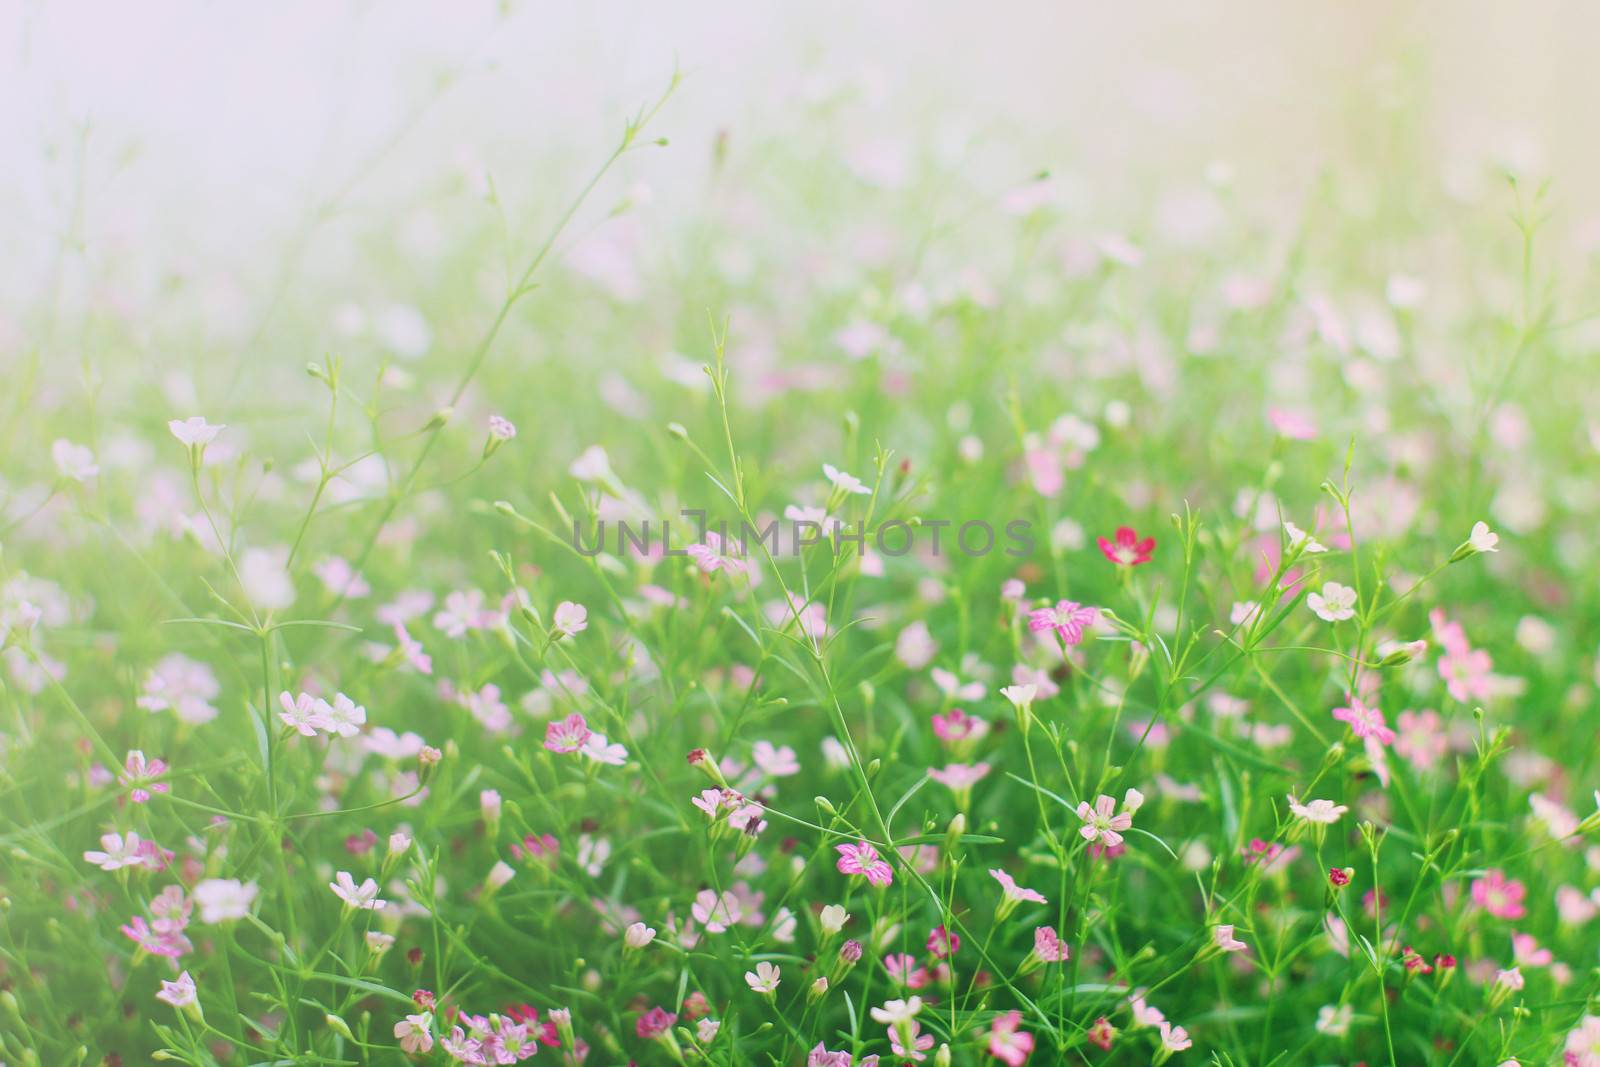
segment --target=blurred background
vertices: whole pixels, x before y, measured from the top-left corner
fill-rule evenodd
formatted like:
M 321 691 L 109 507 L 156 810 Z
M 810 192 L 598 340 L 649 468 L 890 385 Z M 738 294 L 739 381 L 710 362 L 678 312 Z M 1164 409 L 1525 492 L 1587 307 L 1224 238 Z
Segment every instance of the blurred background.
M 729 152 L 822 122 L 805 151 L 842 154 L 855 170 L 891 188 L 917 152 L 942 154 L 969 179 L 1001 191 L 1046 168 L 1086 213 L 1137 203 L 1152 163 L 1168 179 L 1224 163 L 1250 197 L 1291 205 L 1324 166 L 1365 163 L 1380 184 L 1384 161 L 1399 153 L 1428 159 L 1455 196 L 1481 196 L 1485 159 L 1557 179 L 1560 226 L 1579 234 L 1600 208 L 1600 140 L 1593 135 L 1600 80 L 1592 76 L 1600 7 L 1582 2 L 1421 4 L 1380 1 L 1297 6 L 1253 0 L 1115 5 L 1076 3 L 550 4 L 518 3 L 151 3 L 9 2 L 0 21 L 0 193 L 9 207 L 0 218 L 0 343 L 17 344 L 23 309 L 48 296 L 63 313 L 99 296 L 135 302 L 178 277 L 206 288 L 213 330 L 248 332 L 260 290 L 272 287 L 282 242 L 306 237 L 297 285 L 337 276 L 359 222 L 395 216 L 418 253 L 444 240 L 426 219 L 395 212 L 455 180 L 478 192 L 490 180 L 513 223 L 546 213 L 615 137 L 623 115 L 658 94 L 676 65 L 686 78 L 652 133 L 671 138 L 670 149 L 634 156 L 615 178 L 619 192 L 641 181 L 663 215 L 700 201 L 718 138 Z

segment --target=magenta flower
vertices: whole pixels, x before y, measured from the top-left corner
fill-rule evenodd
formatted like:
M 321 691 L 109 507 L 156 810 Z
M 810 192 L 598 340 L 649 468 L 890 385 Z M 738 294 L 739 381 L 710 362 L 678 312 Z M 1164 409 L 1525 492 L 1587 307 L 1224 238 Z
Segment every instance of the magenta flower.
M 590 737 L 591 732 L 582 713 L 575 712 L 564 719 L 552 722 L 547 725 L 544 747 L 551 752 L 566 754 L 579 751 Z
M 1471 894 L 1473 902 L 1497 918 L 1512 920 L 1520 919 L 1527 913 L 1523 903 L 1527 890 L 1521 882 L 1507 879 L 1500 869 L 1492 869 L 1471 884 Z
M 893 871 L 889 864 L 881 859 L 873 846 L 862 842 L 852 842 L 835 846 L 840 856 L 835 867 L 843 874 L 864 876 L 872 886 L 881 888 L 890 885 L 893 880 Z
M 658 1005 L 639 1017 L 636 1023 L 636 1035 L 644 1039 L 654 1039 L 670 1033 L 670 1027 L 676 1022 L 677 1016 Z
M 1127 526 L 1117 527 L 1114 542 L 1103 536 L 1097 538 L 1097 544 L 1106 558 L 1115 564 L 1129 566 L 1147 563 L 1151 561 L 1156 543 L 1153 537 L 1140 540 L 1134 529 Z
M 944 714 L 936 713 L 932 715 L 932 724 L 935 735 L 942 741 L 950 744 L 981 739 L 988 731 L 988 721 L 968 714 L 958 707 L 954 707 Z
M 1357 738 L 1373 738 L 1385 745 L 1392 744 L 1396 738 L 1394 731 L 1387 726 L 1384 714 L 1379 707 L 1365 705 L 1359 697 L 1351 695 L 1346 698 L 1350 700 L 1350 706 L 1334 708 L 1332 715 L 1334 719 L 1347 723 Z
M 938 959 L 945 959 L 950 957 L 959 949 L 961 942 L 960 937 L 941 924 L 933 929 L 928 935 L 926 946 L 928 953 Z
M 174 959 L 180 958 L 192 950 L 192 944 L 181 932 L 169 930 L 163 933 L 154 927 L 142 916 L 134 916 L 129 923 L 121 926 L 120 931 L 137 945 L 140 950 L 151 955 Z
M 1074 646 L 1082 642 L 1085 628 L 1095 624 L 1099 617 L 1099 609 L 1082 605 L 1073 601 L 1061 600 L 1053 607 L 1037 609 L 1029 613 L 1029 630 L 1036 632 L 1053 629 L 1065 645 Z

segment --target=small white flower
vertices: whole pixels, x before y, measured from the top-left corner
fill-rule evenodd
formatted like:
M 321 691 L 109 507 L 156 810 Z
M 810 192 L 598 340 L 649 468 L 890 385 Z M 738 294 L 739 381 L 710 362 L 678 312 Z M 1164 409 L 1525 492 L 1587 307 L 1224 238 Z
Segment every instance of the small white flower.
M 755 992 L 762 994 L 773 994 L 780 983 L 780 969 L 766 960 L 758 963 L 754 972 L 746 972 L 744 978 L 751 989 Z
M 886 1026 L 892 1026 L 909 1021 L 919 1013 L 923 1005 L 922 999 L 916 995 L 904 1000 L 889 1000 L 880 1008 L 871 1008 L 870 1014 L 874 1021 Z
M 568 601 L 563 601 L 555 609 L 552 617 L 554 631 L 563 636 L 571 637 L 585 630 L 588 625 L 586 608 L 582 605 Z
M 339 870 L 336 874 L 336 881 L 329 884 L 329 888 L 351 909 L 372 910 L 380 910 L 388 905 L 386 901 L 378 897 L 379 885 L 373 878 L 366 878 L 358 887 L 349 872 Z
M 512 880 L 516 873 L 515 869 L 503 861 L 497 861 L 491 869 L 486 879 L 486 883 L 490 890 L 497 890 Z
M 1313 823 L 1328 825 L 1335 823 L 1349 809 L 1343 805 L 1337 805 L 1327 799 L 1315 799 L 1303 804 L 1291 795 L 1288 799 L 1291 812 L 1297 817 Z
M 1319 1010 L 1315 1026 L 1317 1032 L 1330 1036 L 1341 1037 L 1348 1033 L 1353 1017 L 1353 1008 L 1347 1004 L 1337 1005 L 1324 1005 Z
M 1283 525 L 1290 553 L 1298 550 L 1306 554 L 1318 554 L 1327 552 L 1326 547 L 1317 541 L 1312 536 L 1296 526 L 1293 522 L 1285 521 Z
M 1498 551 L 1497 546 L 1500 537 L 1489 528 L 1486 522 L 1478 521 L 1473 526 L 1468 541 L 1474 551 L 1481 553 Z
M 862 495 L 868 494 L 872 491 L 859 479 L 828 464 L 823 464 L 824 475 L 836 490 L 846 493 Z
M 113 871 L 126 867 L 137 866 L 142 863 L 141 850 L 141 839 L 137 833 L 130 832 L 126 836 L 113 832 L 101 835 L 102 850 L 88 850 L 83 853 L 83 859 L 105 871 Z
M 1318 617 L 1328 622 L 1348 620 L 1354 616 L 1357 597 L 1355 589 L 1336 582 L 1326 582 L 1320 593 L 1310 593 L 1307 598 L 1307 604 Z
M 1037 695 L 1037 686 L 1033 684 L 1024 684 L 1020 685 L 1013 685 L 1001 688 L 1000 693 L 1015 707 L 1019 709 L 1029 708 Z
M 209 925 L 244 918 L 258 892 L 258 887 L 253 883 L 242 883 L 236 879 L 210 879 L 198 883 L 193 890 L 193 897 L 200 910 L 201 920 Z
M 225 425 L 211 425 L 203 416 L 194 416 L 181 420 L 174 419 L 168 422 L 169 430 L 176 439 L 190 447 L 209 445 L 225 429 Z
M 1260 613 L 1260 604 L 1255 601 L 1240 601 L 1234 603 L 1230 612 L 1230 625 L 1237 627 L 1251 625 L 1253 621 Z
M 90 447 L 77 444 L 66 439 L 56 439 L 52 445 L 52 457 L 60 474 L 68 478 L 83 482 L 95 477 L 100 470 Z
M 331 705 L 324 701 L 318 701 L 319 709 L 325 724 L 324 728 L 344 738 L 356 736 L 366 721 L 366 713 L 364 707 L 355 704 L 349 697 L 339 692 Z
M 569 468 L 569 473 L 580 481 L 591 482 L 607 482 L 615 480 L 606 451 L 599 444 L 589 447 L 575 459 Z
M 830 937 L 839 933 L 850 917 L 842 906 L 836 905 L 827 905 L 820 912 L 820 925 L 825 937 Z

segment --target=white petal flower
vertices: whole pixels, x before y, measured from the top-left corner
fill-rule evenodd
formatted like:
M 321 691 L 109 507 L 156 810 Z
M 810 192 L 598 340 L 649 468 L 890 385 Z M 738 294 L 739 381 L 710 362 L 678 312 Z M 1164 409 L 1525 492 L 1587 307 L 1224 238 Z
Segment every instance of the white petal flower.
M 1310 593 L 1307 598 L 1307 604 L 1316 615 L 1325 621 L 1332 622 L 1347 620 L 1354 616 L 1357 597 L 1355 589 L 1336 582 L 1326 582 L 1320 593 Z

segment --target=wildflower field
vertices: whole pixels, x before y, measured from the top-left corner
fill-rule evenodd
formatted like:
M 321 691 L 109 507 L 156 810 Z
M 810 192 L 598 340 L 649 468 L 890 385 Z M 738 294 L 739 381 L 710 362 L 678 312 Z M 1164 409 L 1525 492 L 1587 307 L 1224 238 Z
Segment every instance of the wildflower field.
M 1358 173 L 1332 168 L 1269 210 L 1228 163 L 1153 178 L 1115 211 L 1086 210 L 1071 183 L 1038 168 L 981 180 L 930 135 L 899 151 L 832 138 L 847 89 L 809 98 L 783 136 L 676 136 L 676 77 L 615 112 L 611 149 L 523 174 L 460 168 L 416 203 L 344 217 L 337 271 L 316 274 L 313 234 L 357 200 L 341 189 L 228 297 L 189 276 L 130 290 L 86 227 L 62 236 L 66 273 L 88 281 L 7 312 L 0 370 L 0 1065 L 809 1064 L 1592 1065 L 1600 1060 L 1600 774 L 1595 758 L 1600 649 L 1598 260 L 1551 183 L 1485 158 L 1452 175 L 1396 137 Z M 651 169 L 673 152 L 703 159 L 704 186 L 666 211 L 650 194 Z M 213 304 L 237 297 L 246 327 L 218 337 Z

